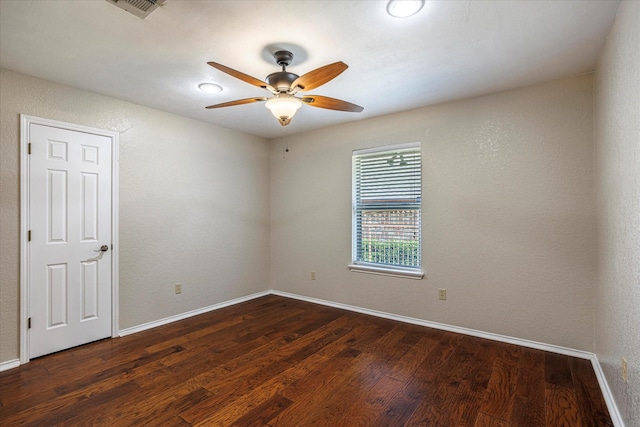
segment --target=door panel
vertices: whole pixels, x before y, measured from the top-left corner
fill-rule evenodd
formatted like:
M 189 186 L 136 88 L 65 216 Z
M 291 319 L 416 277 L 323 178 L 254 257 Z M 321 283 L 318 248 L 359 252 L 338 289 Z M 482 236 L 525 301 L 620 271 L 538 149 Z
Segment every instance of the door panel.
M 82 265 L 82 273 L 81 294 L 82 308 L 81 319 L 82 321 L 92 319 L 98 317 L 98 304 L 99 288 L 98 261 L 85 261 L 81 263 Z
M 48 213 L 47 218 L 49 233 L 49 243 L 67 243 L 67 238 L 66 227 L 68 222 L 67 213 L 67 172 L 60 170 L 48 170 L 48 176 L 47 197 L 49 202 L 47 208 Z
M 98 237 L 98 184 L 99 182 L 97 174 L 91 173 L 82 173 L 82 190 L 81 199 L 82 227 L 81 241 L 97 241 Z
M 100 251 L 102 245 L 111 246 L 111 176 L 112 170 L 111 139 L 104 136 L 31 123 L 29 128 L 31 147 L 29 159 L 29 227 L 32 235 L 28 250 L 29 315 L 32 319 L 29 334 L 29 358 L 35 357 L 111 336 L 111 251 Z
M 67 264 L 47 265 L 48 272 L 46 292 L 46 305 L 45 309 L 47 313 L 48 324 L 46 325 L 47 329 L 68 325 L 67 295 L 68 293 Z

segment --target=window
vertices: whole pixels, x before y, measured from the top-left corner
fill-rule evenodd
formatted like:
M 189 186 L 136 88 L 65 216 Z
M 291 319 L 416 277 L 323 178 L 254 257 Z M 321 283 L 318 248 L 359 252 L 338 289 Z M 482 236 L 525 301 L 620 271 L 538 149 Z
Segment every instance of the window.
M 423 276 L 421 269 L 421 152 L 419 142 L 364 150 L 353 151 L 353 263 L 349 266 L 351 270 L 419 278 Z

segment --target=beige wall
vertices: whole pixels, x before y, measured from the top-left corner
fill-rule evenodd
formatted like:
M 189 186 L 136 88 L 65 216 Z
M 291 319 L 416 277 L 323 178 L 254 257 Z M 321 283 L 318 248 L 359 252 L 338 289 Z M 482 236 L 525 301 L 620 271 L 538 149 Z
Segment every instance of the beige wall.
M 0 74 L 0 326 L 0 362 L 18 358 L 19 262 L 19 113 L 117 131 L 120 136 L 120 328 L 127 328 L 268 289 L 269 251 L 269 159 L 268 142 L 264 139 L 107 97 L 2 70 Z M 183 282 L 183 293 L 175 296 L 173 287 L 176 282 Z
M 598 245 L 595 307 L 596 319 L 595 328 L 596 352 L 621 414 L 627 426 L 640 426 L 640 58 L 638 51 L 640 44 L 640 1 L 626 1 L 621 4 L 615 23 L 597 66 L 595 106 L 596 120 L 595 126 L 597 183 Z M 621 380 L 621 357 L 628 359 L 628 384 Z
M 275 140 L 271 147 L 271 288 L 278 290 L 391 313 L 589 351 L 594 349 L 593 299 L 595 247 L 592 75 L 585 75 L 496 94 L 328 128 Z M 351 153 L 354 149 L 421 140 L 423 152 L 423 262 L 426 279 L 420 281 L 351 272 L 346 268 L 351 259 Z M 447 288 L 448 301 L 438 301 L 438 288 Z M 310 270 L 318 273 L 316 281 L 310 281 Z M 289 153 L 283 151 L 288 143 Z

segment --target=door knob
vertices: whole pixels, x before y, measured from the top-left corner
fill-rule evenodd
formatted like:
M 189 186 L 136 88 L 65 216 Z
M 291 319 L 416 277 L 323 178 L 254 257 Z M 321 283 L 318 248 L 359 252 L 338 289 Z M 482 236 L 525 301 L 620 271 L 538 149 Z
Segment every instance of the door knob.
M 94 252 L 104 252 L 108 251 L 109 248 L 108 245 L 102 245 L 99 250 L 94 250 Z

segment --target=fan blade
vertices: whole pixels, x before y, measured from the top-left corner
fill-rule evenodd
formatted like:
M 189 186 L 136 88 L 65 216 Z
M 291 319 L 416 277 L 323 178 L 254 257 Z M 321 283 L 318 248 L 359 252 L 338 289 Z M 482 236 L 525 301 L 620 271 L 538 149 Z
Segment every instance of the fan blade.
M 233 69 L 217 63 L 213 62 L 207 62 L 207 64 L 219 70 L 228 74 L 245 82 L 261 88 L 269 90 L 273 93 L 278 93 L 275 89 L 263 81 Z
M 344 63 L 339 61 L 313 70 L 301 76 L 294 81 L 291 86 L 291 89 L 294 93 L 300 90 L 304 91 L 316 88 L 328 82 L 336 77 L 349 67 Z
M 354 112 L 359 112 L 363 111 L 363 107 L 341 100 L 323 96 L 307 95 L 303 97 L 302 96 L 301 100 L 311 106 L 321 108 L 341 111 Z
M 208 109 L 211 109 L 232 106 L 246 104 L 256 102 L 266 101 L 268 99 L 265 97 L 257 97 L 253 98 L 249 98 L 233 101 L 223 103 L 209 106 L 205 107 Z

